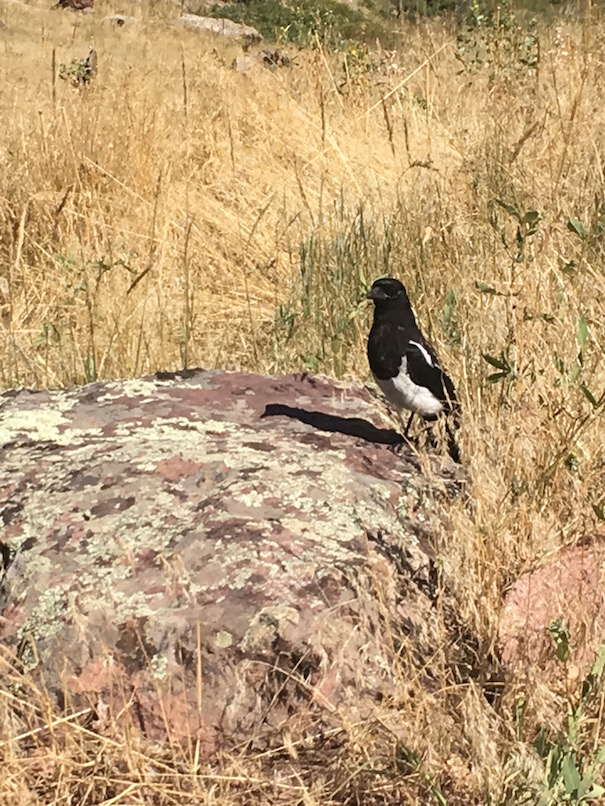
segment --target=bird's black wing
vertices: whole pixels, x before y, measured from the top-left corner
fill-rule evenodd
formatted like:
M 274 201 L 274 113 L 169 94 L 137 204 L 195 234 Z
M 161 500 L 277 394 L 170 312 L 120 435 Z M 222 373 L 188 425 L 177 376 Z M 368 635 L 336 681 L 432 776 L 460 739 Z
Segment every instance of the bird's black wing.
M 453 383 L 449 377 L 443 370 L 440 365 L 435 352 L 431 345 L 423 338 L 408 338 L 405 348 L 405 356 L 407 360 L 407 373 L 412 381 L 417 385 L 427 388 L 437 399 L 443 402 L 446 411 L 450 410 L 456 403 L 456 395 Z

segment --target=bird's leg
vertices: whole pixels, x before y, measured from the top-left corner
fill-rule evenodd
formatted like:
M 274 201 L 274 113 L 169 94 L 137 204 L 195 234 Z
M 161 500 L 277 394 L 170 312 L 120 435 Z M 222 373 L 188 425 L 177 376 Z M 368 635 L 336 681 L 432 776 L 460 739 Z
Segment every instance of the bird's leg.
M 446 420 L 445 426 L 447 435 L 448 451 L 450 458 L 457 464 L 461 464 L 460 452 L 459 447 L 454 434 L 452 430 L 448 421 Z
M 424 433 L 426 437 L 426 445 L 434 449 L 436 448 L 438 444 L 434 431 L 434 427 L 433 423 L 429 423 L 424 430 Z
M 402 453 L 406 445 L 411 445 L 408 435 L 409 430 L 414 416 L 414 412 L 412 412 L 410 417 L 405 428 L 402 436 L 398 434 L 400 441 L 395 443 L 390 446 L 390 450 L 398 455 Z M 403 426 L 402 425 L 402 419 L 400 413 L 398 416 L 399 423 L 399 427 Z
M 412 411 L 405 429 L 403 435 L 406 440 L 407 440 L 409 431 L 415 412 Z
M 401 455 L 407 443 L 402 439 L 402 441 L 394 442 L 388 446 L 388 450 L 397 456 Z
M 449 420 L 446 416 L 442 422 L 442 426 L 439 430 L 439 441 L 434 431 L 435 425 L 433 422 L 428 422 L 424 431 L 426 438 L 426 444 L 434 449 L 438 447 L 440 441 L 445 437 L 447 445 L 447 450 L 450 457 L 456 464 L 461 464 L 460 452 L 454 431 Z

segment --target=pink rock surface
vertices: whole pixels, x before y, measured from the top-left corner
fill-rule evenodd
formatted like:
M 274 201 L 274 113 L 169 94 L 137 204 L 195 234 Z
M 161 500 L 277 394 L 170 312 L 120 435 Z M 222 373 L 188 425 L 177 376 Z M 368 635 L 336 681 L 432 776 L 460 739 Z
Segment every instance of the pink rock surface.
M 268 378 L 238 373 L 187 371 L 122 382 L 100 383 L 61 392 L 10 392 L 0 396 L 0 511 L 5 569 L 0 593 L 0 636 L 4 657 L 13 668 L 41 674 L 48 689 L 66 709 L 92 705 L 100 724 L 109 717 L 129 720 L 147 737 L 199 738 L 206 752 L 226 743 L 263 740 L 290 719 L 328 719 L 338 708 L 356 719 L 400 688 L 387 658 L 385 613 L 388 609 L 389 641 L 409 641 L 419 655 L 430 657 L 441 638 L 433 599 L 436 584 L 429 539 L 440 510 L 434 499 L 454 484 L 447 476 L 429 482 L 421 476 L 411 454 L 390 451 L 399 435 L 379 424 L 379 406 L 364 388 L 308 376 Z
M 554 678 L 579 677 L 584 678 L 589 671 L 605 635 L 605 542 L 602 535 L 591 544 L 562 550 L 535 570 L 521 577 L 515 584 L 507 596 L 500 624 L 500 639 L 503 662 L 510 667 L 535 666 L 547 671 Z M 570 634 L 570 656 L 566 665 L 556 658 L 556 645 L 549 631 L 549 625 L 560 618 Z

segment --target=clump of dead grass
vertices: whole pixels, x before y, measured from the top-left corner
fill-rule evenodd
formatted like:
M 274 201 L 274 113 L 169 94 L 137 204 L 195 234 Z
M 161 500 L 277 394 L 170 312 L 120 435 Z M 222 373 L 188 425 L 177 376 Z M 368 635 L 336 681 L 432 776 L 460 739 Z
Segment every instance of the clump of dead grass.
M 456 35 L 441 23 L 405 30 L 405 49 L 361 63 L 316 51 L 299 53 L 292 70 L 237 72 L 229 69 L 235 48 L 149 22 L 115 31 L 100 20 L 7 6 L 0 88 L 0 384 L 55 386 L 197 365 L 276 373 L 304 368 L 364 380 L 368 312 L 360 303 L 366 286 L 378 275 L 392 273 L 404 279 L 423 323 L 458 385 L 464 407 L 463 448 L 472 487 L 472 506 L 451 505 L 452 530 L 441 538 L 443 572 L 480 664 L 493 651 L 503 592 L 517 575 L 561 546 L 595 530 L 603 496 L 603 326 L 605 205 L 603 79 L 605 28 L 566 22 L 540 32 L 540 62 L 530 70 L 505 62 L 465 72 L 455 57 Z M 204 768 L 192 749 L 157 758 L 131 734 L 104 738 L 55 712 L 40 691 L 22 698 L 2 690 L 4 724 L 2 799 L 20 802 L 137 803 L 517 803 L 539 791 L 542 764 L 515 718 L 520 696 L 534 723 L 554 732 L 565 725 L 565 698 L 542 681 L 514 681 L 493 701 L 484 690 L 495 667 L 462 678 L 456 671 L 446 623 L 435 663 L 436 690 L 430 697 L 417 688 L 402 712 L 416 731 L 403 741 L 378 721 L 343 732 L 331 753 L 294 737 L 271 757 L 231 754 Z M 99 55 L 98 76 L 83 90 L 55 80 L 59 65 L 86 54 L 92 40 Z M 25 728 L 18 715 L 34 707 L 37 718 Z

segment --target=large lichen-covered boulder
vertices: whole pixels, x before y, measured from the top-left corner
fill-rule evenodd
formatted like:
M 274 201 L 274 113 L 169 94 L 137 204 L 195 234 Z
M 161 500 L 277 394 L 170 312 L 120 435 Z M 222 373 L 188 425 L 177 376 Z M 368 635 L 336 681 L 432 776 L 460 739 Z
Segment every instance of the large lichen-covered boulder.
M 5 659 L 43 677 L 46 687 L 66 709 L 91 704 L 99 726 L 106 717 L 129 719 L 148 737 L 196 738 L 207 751 L 224 743 L 266 737 L 289 720 L 321 717 L 326 725 L 335 712 L 359 719 L 400 686 L 388 657 L 396 642 L 408 641 L 408 650 L 429 657 L 438 641 L 435 576 L 428 537 L 440 515 L 435 499 L 441 481 L 424 477 L 410 452 L 392 450 L 402 439 L 380 421 L 380 404 L 363 388 L 307 376 L 268 378 L 238 373 L 190 371 L 122 382 L 97 383 L 73 390 L 50 392 L 13 391 L 0 396 L 0 538 L 4 568 L 0 596 L 0 638 Z

